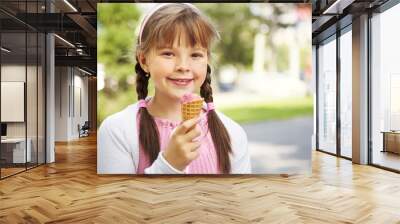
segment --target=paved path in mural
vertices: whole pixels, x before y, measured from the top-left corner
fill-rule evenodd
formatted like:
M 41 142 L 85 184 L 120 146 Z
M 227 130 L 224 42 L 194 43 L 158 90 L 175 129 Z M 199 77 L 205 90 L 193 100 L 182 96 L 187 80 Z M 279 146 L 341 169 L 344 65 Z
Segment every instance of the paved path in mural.
M 285 173 L 291 174 L 296 173 L 306 173 L 310 171 L 311 149 L 311 138 L 313 130 L 313 117 L 301 117 L 287 120 L 277 121 L 270 121 L 251 124 L 243 124 L 242 126 L 245 130 L 248 136 L 248 145 L 251 156 L 252 168 L 253 173 L 259 173 L 257 174 L 268 173 L 278 174 Z

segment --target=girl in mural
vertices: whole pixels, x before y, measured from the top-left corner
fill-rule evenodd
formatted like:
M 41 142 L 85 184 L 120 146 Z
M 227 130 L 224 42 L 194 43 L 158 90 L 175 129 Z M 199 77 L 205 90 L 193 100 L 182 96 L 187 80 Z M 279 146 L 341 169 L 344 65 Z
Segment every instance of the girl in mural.
M 221 113 L 214 108 L 211 84 L 210 50 L 213 42 L 219 38 L 218 33 L 208 19 L 202 14 L 200 10 L 191 4 L 168 3 L 158 5 L 149 12 L 142 22 L 137 42 L 135 70 L 137 74 L 136 83 L 138 102 L 127 107 L 123 110 L 106 118 L 99 129 L 98 138 L 98 174 L 238 174 L 251 173 L 250 159 L 247 144 L 247 136 L 243 129 L 235 122 Z M 182 101 L 205 100 L 200 104 L 197 117 L 184 119 Z M 149 78 L 154 82 L 155 93 L 153 97 L 148 96 L 148 88 Z M 201 97 L 195 96 L 195 92 L 200 93 Z

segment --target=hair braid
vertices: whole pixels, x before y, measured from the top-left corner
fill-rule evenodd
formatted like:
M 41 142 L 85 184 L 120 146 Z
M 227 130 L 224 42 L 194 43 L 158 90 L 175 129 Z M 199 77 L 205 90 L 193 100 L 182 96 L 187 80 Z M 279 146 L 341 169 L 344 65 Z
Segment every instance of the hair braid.
M 229 157 L 229 153 L 232 153 L 231 142 L 229 134 L 227 130 L 222 122 L 218 116 L 215 110 L 210 110 L 207 115 L 208 121 L 208 127 L 210 131 L 214 145 L 216 149 L 219 165 L 220 171 L 225 174 L 231 173 L 231 165 Z M 200 94 L 205 100 L 208 103 L 213 101 L 211 82 L 211 69 L 209 65 L 207 65 L 207 73 L 206 78 L 200 89 Z
M 139 135 L 139 142 L 141 146 L 149 158 L 152 164 L 157 158 L 158 154 L 160 150 L 160 143 L 158 130 L 155 122 L 153 118 L 148 111 L 147 108 L 139 108 L 140 123 L 139 130 L 140 130 Z M 148 92 L 148 84 L 149 78 L 146 73 L 142 68 L 138 62 L 135 66 L 135 70 L 137 74 L 136 83 L 136 91 L 138 96 L 138 100 L 146 99 Z

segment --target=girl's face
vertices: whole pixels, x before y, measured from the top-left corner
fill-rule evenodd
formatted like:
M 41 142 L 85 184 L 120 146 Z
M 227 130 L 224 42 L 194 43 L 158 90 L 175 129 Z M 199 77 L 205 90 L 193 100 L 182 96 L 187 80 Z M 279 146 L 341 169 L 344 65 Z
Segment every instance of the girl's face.
M 200 88 L 205 79 L 207 70 L 208 58 L 207 49 L 200 46 L 191 47 L 190 45 L 185 43 L 186 38 L 175 38 L 173 46 L 150 50 L 148 54 L 139 56 L 142 68 L 148 73 L 150 73 L 150 77 L 153 81 L 155 86 L 155 94 L 158 95 L 160 94 L 174 100 L 179 100 L 186 93 L 192 93 Z M 180 43 L 177 42 L 180 39 Z

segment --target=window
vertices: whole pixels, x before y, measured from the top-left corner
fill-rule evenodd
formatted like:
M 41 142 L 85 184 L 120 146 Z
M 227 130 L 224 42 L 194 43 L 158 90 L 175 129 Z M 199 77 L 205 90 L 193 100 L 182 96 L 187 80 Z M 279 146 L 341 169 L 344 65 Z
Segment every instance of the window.
M 371 83 L 371 117 L 372 123 L 371 127 L 372 143 L 372 153 L 371 155 L 373 164 L 393 169 L 400 170 L 400 132 L 395 132 L 400 130 L 400 67 L 399 58 L 400 46 L 399 42 L 400 38 L 400 33 L 396 28 L 400 19 L 400 5 L 397 5 L 379 14 L 375 14 L 371 19 L 372 39 L 371 60 L 372 60 Z
M 1 51 L 0 64 L 1 74 L 0 79 L 1 83 L 0 87 L 2 95 L 0 99 L 1 103 L 0 109 L 2 113 L 8 115 L 1 118 L 2 127 L 6 127 L 0 148 L 0 179 L 36 166 L 45 163 L 45 67 L 44 69 L 46 55 L 45 48 L 45 35 L 34 28 L 26 25 L 7 14 L 0 12 L 0 17 L 9 22 L 0 24 L 0 39 Z M 45 1 L 23 2 L 18 2 L 18 13 L 39 13 L 43 9 L 39 6 L 44 5 Z M 10 2 L 1 2 L 0 6 L 12 6 L 16 3 Z M 20 99 L 14 101 L 10 100 L 11 96 L 15 99 Z M 17 9 L 14 6 L 9 8 Z M 9 109 L 13 107 L 18 109 Z
M 325 43 L 319 46 L 318 51 L 318 92 L 319 96 L 318 100 L 319 110 L 318 134 L 319 138 L 318 141 L 318 145 L 319 149 L 328 152 L 332 153 L 336 153 L 336 44 L 335 35 L 331 38 Z
M 344 32 L 340 37 L 340 119 L 341 123 L 340 140 L 341 145 L 340 150 L 342 156 L 350 158 L 352 157 L 352 37 L 351 26 Z

